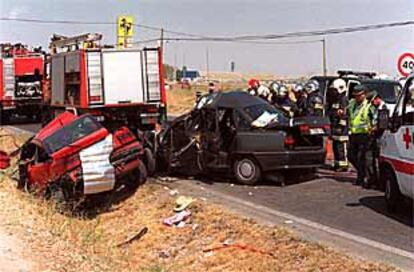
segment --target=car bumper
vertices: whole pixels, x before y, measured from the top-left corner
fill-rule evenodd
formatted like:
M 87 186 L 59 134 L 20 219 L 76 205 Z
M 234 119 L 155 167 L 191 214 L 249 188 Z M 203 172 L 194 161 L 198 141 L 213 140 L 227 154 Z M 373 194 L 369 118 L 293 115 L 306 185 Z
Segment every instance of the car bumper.
M 297 150 L 278 152 L 262 152 L 253 154 L 259 163 L 263 171 L 268 171 L 284 169 L 311 168 L 319 167 L 324 165 L 326 157 L 326 151 L 323 149 L 319 149 L 317 150 L 305 150 L 295 151 Z

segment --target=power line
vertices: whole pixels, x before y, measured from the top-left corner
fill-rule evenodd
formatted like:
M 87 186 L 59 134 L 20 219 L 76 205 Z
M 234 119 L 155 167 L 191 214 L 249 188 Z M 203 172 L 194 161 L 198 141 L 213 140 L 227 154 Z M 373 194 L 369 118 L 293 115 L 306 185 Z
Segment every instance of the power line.
M 187 36 L 185 37 L 178 37 L 166 38 L 166 40 L 177 41 L 214 41 L 219 42 L 238 41 L 242 41 L 275 40 L 275 39 L 292 38 L 309 37 L 322 36 L 345 33 L 349 33 L 382 29 L 414 25 L 414 21 L 401 21 L 403 22 L 398 22 L 378 24 L 366 25 L 350 27 L 335 28 L 324 30 L 293 32 L 278 34 L 254 35 L 233 36 L 233 37 L 206 36 L 197 34 L 167 30 L 164 29 L 164 32 L 176 35 Z M 14 18 L 0 17 L 0 21 L 12 21 L 36 23 L 51 24 L 73 24 L 96 25 L 117 25 L 113 22 L 87 21 L 63 20 L 48 20 L 34 19 Z M 161 31 L 163 28 L 139 24 L 134 24 L 135 26 L 156 31 Z
M 400 27 L 405 26 L 414 25 L 414 21 L 404 21 L 402 22 L 387 23 L 383 24 L 367 25 L 352 27 L 334 28 L 325 30 L 321 30 L 300 32 L 291 32 L 279 34 L 256 35 L 246 36 L 220 37 L 196 38 L 175 37 L 169 39 L 177 41 L 215 41 L 219 42 L 236 41 L 250 41 L 267 40 L 271 40 L 287 38 L 296 38 L 307 37 L 324 36 L 336 34 L 349 33 L 366 31 L 383 29 L 388 28 Z
M 88 21 L 66 20 L 52 20 L 34 19 L 16 18 L 0 17 L 0 21 L 13 21 L 27 23 L 51 24 L 60 24 L 83 25 L 117 25 L 113 22 L 97 21 Z M 164 32 L 176 35 L 199 38 L 206 38 L 206 37 L 196 34 L 176 31 L 168 30 L 164 29 Z M 160 27 L 158 27 L 135 23 L 134 26 L 149 30 L 157 31 L 161 31 L 163 29 Z
M 202 39 L 195 39 L 179 38 L 181 37 L 175 38 L 168 37 L 163 39 L 166 41 L 173 41 L 171 42 L 178 41 L 176 42 L 182 41 L 186 41 L 203 42 L 207 41 L 214 42 L 219 42 L 240 43 L 246 44 L 267 45 L 287 45 L 304 44 L 317 43 L 322 42 L 322 39 L 312 40 L 303 40 L 295 41 L 277 42 L 266 41 L 252 40 L 235 40 L 231 39 L 227 40 L 219 40 L 215 39 L 213 40 L 208 38 Z M 149 40 L 152 41 L 154 40 Z

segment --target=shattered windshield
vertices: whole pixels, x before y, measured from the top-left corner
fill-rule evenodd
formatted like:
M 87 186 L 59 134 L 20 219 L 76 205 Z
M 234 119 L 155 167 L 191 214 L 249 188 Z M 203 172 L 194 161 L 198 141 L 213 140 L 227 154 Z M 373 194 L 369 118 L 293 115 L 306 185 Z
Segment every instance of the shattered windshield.
M 51 135 L 44 140 L 44 144 L 47 150 L 51 153 L 53 153 L 61 149 L 66 146 L 70 145 L 82 138 L 100 129 L 102 127 L 99 123 L 89 116 L 85 116 L 76 120 L 70 124 L 61 128 Z
M 200 99 L 197 103 L 195 108 L 199 110 L 200 109 L 206 105 L 208 105 L 212 103 L 214 99 L 217 95 L 217 93 L 212 93 L 214 94 L 202 96 Z
M 286 117 L 281 112 L 271 105 L 269 104 L 259 104 L 255 105 L 244 108 L 244 110 L 253 121 L 252 121 L 251 125 L 255 127 L 264 127 L 270 124 L 270 123 L 279 122 L 284 122 L 286 121 Z

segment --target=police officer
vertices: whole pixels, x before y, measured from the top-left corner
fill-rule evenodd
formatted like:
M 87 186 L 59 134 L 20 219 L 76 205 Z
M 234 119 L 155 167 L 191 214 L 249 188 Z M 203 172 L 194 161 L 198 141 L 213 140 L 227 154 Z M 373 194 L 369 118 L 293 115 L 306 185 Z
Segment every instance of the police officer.
M 319 84 L 316 80 L 312 80 L 306 83 L 304 88 L 306 93 L 307 93 L 306 108 L 306 115 L 309 116 L 323 116 L 323 99 L 319 92 L 320 89 Z
M 293 92 L 295 96 L 297 108 L 298 108 L 298 116 L 304 116 L 306 112 L 306 102 L 307 98 L 306 93 L 305 93 L 303 84 L 296 84 L 293 88 Z
M 372 128 L 370 132 L 370 139 L 367 153 L 366 154 L 367 166 L 368 182 L 368 186 L 375 185 L 379 185 L 379 179 L 378 162 L 380 151 L 379 139 L 384 131 L 378 128 L 379 110 L 387 110 L 385 103 L 378 94 L 375 90 L 368 93 L 367 98 L 371 105 L 371 110 L 373 117 L 372 124 Z
M 298 112 L 298 109 L 296 103 L 290 99 L 289 95 L 289 91 L 286 85 L 281 85 L 278 90 L 276 94 L 272 97 L 272 104 L 273 104 L 277 107 L 282 109 L 287 112 L 290 117 L 297 116 Z
M 346 92 L 347 90 L 346 86 L 346 82 L 342 79 L 335 79 L 332 83 L 328 90 L 327 101 L 327 114 L 330 120 L 331 124 L 332 132 L 331 136 L 334 159 L 334 171 L 348 171 L 348 163 L 346 155 L 346 150 L 348 142 L 348 122 L 347 107 L 348 101 Z
M 357 178 L 354 182 L 355 185 L 362 185 L 366 188 L 368 185 L 366 178 L 366 153 L 369 147 L 370 135 L 372 128 L 372 120 L 374 118 L 371 105 L 366 97 L 367 87 L 364 85 L 357 85 L 353 91 L 354 98 L 350 101 L 347 108 L 349 115 L 349 126 L 350 134 L 348 154 L 348 158 L 350 162 L 357 170 Z

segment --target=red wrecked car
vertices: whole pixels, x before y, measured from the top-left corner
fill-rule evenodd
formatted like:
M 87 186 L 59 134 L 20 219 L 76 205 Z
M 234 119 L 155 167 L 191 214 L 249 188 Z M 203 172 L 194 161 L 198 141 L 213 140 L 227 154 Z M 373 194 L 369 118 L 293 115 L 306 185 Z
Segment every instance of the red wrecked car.
M 127 127 L 122 127 L 111 133 L 105 128 L 92 116 L 88 114 L 76 116 L 69 112 L 64 112 L 42 129 L 22 146 L 19 164 L 19 172 L 20 176 L 18 186 L 22 188 L 44 192 L 47 198 L 57 193 L 59 197 L 63 196 L 65 200 L 88 195 L 111 191 L 120 183 L 127 181 L 129 185 L 137 185 L 145 180 L 147 175 L 146 168 L 141 159 L 144 153 L 143 147 L 131 131 Z

